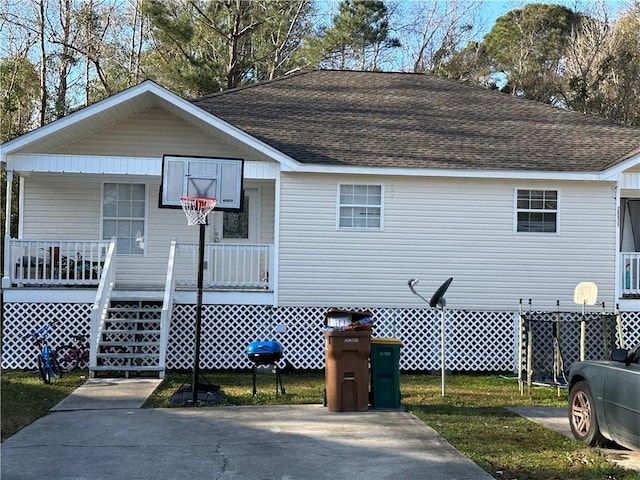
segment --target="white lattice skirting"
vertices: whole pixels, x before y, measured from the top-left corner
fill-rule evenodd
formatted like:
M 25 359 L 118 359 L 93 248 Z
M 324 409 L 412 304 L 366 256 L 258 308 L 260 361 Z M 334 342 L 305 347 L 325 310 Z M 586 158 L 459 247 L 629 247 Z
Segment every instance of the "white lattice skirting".
M 298 369 L 324 369 L 324 342 L 323 331 L 326 307 L 281 307 L 234 305 L 204 305 L 201 338 L 201 367 L 205 369 L 248 369 L 251 365 L 245 353 L 247 345 L 254 341 L 275 339 L 283 343 L 285 360 Z M 448 370 L 476 372 L 517 372 L 518 328 L 518 312 L 499 312 L 446 310 L 446 361 Z M 71 335 L 89 333 L 91 304 L 63 303 L 7 303 L 4 311 L 2 343 L 2 369 L 25 369 L 33 367 L 34 347 L 24 336 L 48 322 L 60 321 L 52 328 L 50 340 L 53 346 L 72 342 Z M 428 309 L 380 309 L 371 309 L 375 323 L 373 335 L 377 337 L 396 337 L 402 340 L 400 369 L 410 371 L 432 371 L 440 368 L 440 311 Z M 189 369 L 193 363 L 195 305 L 175 305 L 169 337 L 167 369 Z M 621 316 L 625 342 L 628 347 L 640 342 L 640 312 L 622 312 Z M 602 330 L 591 321 L 587 330 L 587 358 L 602 358 Z M 540 328 L 543 333 L 533 338 L 536 354 L 544 363 L 552 344 L 548 332 L 551 327 L 542 322 Z M 577 344 L 575 332 L 563 336 L 567 351 L 574 352 Z M 275 333 L 278 324 L 287 324 L 286 333 Z M 576 313 L 569 313 L 567 318 L 575 320 Z M 565 358 L 567 365 L 573 358 Z

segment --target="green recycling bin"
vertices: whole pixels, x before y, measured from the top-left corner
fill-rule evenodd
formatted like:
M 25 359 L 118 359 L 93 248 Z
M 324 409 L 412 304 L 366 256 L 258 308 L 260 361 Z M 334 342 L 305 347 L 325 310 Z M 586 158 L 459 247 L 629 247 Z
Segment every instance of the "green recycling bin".
M 396 338 L 371 338 L 370 354 L 371 376 L 371 402 L 373 408 L 400 408 L 400 375 L 399 362 L 400 358 L 401 340 Z

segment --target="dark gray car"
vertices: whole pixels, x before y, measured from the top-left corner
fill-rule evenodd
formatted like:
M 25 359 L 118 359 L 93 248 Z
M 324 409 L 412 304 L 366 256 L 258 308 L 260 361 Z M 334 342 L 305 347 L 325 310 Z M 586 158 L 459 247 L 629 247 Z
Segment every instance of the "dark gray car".
M 569 403 L 568 412 L 571 429 L 575 438 L 591 445 L 600 444 L 608 440 L 633 450 L 640 450 L 640 345 L 633 350 L 621 349 L 613 350 L 610 361 L 584 361 L 571 364 L 568 399 Z

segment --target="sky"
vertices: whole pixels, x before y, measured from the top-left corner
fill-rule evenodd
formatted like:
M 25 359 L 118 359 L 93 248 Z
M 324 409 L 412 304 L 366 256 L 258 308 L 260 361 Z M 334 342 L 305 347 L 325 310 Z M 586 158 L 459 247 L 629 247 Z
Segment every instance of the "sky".
M 495 22 L 498 17 L 503 15 L 509 11 L 516 8 L 520 8 L 524 5 L 532 3 L 536 3 L 557 4 L 565 6 L 573 10 L 584 10 L 586 6 L 592 6 L 595 2 L 592 0 L 557 0 L 553 1 L 549 0 L 485 0 L 488 23 L 488 31 Z M 605 2 L 610 8 L 611 13 L 615 14 L 621 7 L 623 0 L 606 0 Z
M 558 4 L 563 5 L 574 10 L 583 10 L 595 4 L 595 0 L 482 0 L 483 6 L 483 16 L 486 20 L 486 30 L 482 33 L 487 33 L 494 24 L 497 18 L 507 13 L 508 11 L 519 8 L 527 4 L 535 3 Z M 316 4 L 323 10 L 327 10 L 331 12 L 337 12 L 337 8 L 341 0 L 316 0 Z M 620 9 L 625 0 L 600 0 L 609 6 L 611 13 L 615 13 Z M 439 0 L 399 0 L 403 2 L 423 3 L 432 3 Z M 389 4 L 394 0 L 388 0 Z M 458 0 L 463 2 L 466 0 Z
M 626 0 L 476 0 L 472 3 L 482 3 L 482 7 L 479 22 L 476 27 L 472 40 L 481 41 L 494 25 L 497 19 L 508 12 L 532 3 L 559 4 L 576 11 L 585 11 L 593 8 L 596 3 L 603 2 L 612 17 L 615 18 L 619 9 L 623 6 Z M 402 48 L 394 51 L 390 61 L 381 64 L 382 69 L 396 71 L 410 71 L 413 64 L 412 52 Z M 315 0 L 315 4 L 322 16 L 324 14 L 323 22 L 330 23 L 333 16 L 337 14 L 339 5 L 342 0 Z M 404 7 L 410 2 L 417 4 L 432 4 L 436 2 L 444 3 L 448 0 L 385 0 L 386 5 L 390 6 L 396 3 Z M 473 0 L 456 0 L 462 3 L 466 1 L 470 2 Z M 407 44 L 400 37 L 401 43 Z

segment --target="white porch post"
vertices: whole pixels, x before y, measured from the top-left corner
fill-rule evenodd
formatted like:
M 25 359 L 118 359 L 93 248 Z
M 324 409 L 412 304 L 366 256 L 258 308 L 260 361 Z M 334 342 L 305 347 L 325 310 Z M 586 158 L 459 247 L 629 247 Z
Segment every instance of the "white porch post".
M 615 261 L 614 274 L 615 278 L 614 287 L 614 296 L 612 306 L 616 309 L 622 295 L 623 289 L 624 266 L 622 265 L 621 244 L 621 233 L 623 227 L 621 223 L 621 179 L 617 178 L 615 185 L 615 201 L 616 209 L 615 238 Z
M 2 289 L 10 288 L 11 284 L 10 273 L 11 272 L 10 257 L 11 217 L 11 206 L 13 177 L 13 170 L 7 168 L 7 178 L 5 206 L 5 235 L 3 239 L 4 270 L 2 278 Z

